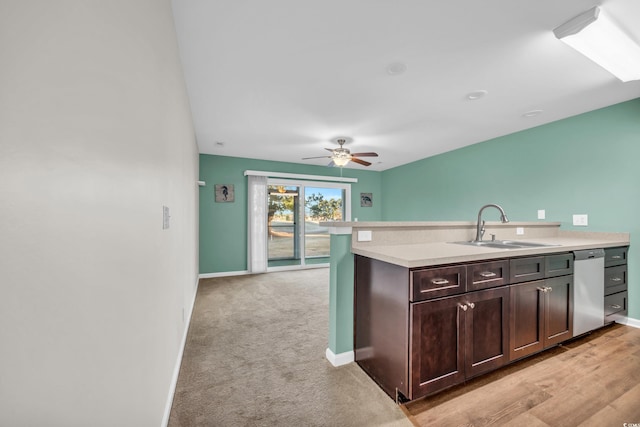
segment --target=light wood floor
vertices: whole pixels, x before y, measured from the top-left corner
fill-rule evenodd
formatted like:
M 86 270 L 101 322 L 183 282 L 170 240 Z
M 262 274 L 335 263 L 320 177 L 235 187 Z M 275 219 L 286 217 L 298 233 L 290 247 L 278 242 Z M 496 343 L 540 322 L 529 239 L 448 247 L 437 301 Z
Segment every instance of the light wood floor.
M 619 325 L 614 325 L 597 331 L 586 337 L 578 339 L 501 369 L 495 372 L 472 380 L 465 384 L 436 395 L 408 403 L 403 408 L 415 426 L 472 426 L 503 425 L 534 427 L 558 426 L 565 427 L 576 426 L 621 427 L 635 423 L 640 427 L 640 329 Z

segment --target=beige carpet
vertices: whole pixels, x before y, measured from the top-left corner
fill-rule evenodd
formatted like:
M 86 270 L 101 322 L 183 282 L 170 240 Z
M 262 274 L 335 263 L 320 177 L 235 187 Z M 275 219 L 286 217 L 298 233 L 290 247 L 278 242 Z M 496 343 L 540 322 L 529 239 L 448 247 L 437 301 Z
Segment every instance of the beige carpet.
M 401 409 L 365 374 L 354 363 L 338 368 L 333 367 L 324 357 L 328 342 L 328 326 L 329 270 L 318 269 L 201 280 L 180 372 L 169 423 L 169 427 L 217 426 L 412 426 Z

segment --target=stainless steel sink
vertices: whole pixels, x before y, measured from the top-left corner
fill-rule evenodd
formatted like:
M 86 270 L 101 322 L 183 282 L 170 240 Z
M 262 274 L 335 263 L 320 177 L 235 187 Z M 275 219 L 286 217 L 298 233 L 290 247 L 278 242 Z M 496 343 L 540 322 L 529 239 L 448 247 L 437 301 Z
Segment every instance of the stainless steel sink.
M 557 246 L 556 245 L 540 243 L 522 241 L 506 240 L 490 240 L 486 241 L 475 241 L 453 242 L 451 243 L 457 244 L 481 247 L 497 248 L 502 249 L 519 249 L 524 248 L 547 247 Z

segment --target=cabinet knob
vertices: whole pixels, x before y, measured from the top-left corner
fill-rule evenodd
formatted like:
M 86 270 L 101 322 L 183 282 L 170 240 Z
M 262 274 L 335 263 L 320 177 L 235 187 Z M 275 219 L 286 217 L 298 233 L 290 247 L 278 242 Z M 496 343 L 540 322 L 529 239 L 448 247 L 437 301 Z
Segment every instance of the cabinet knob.
M 553 290 L 553 288 L 551 287 L 545 287 L 545 292 L 552 292 Z
M 462 309 L 463 311 L 467 311 L 468 307 L 467 305 L 463 304 L 458 304 L 458 307 Z
M 432 283 L 438 285 L 445 285 L 449 283 L 450 282 L 446 279 L 440 278 L 436 278 L 431 280 Z
M 542 292 L 546 292 L 546 288 L 542 287 L 537 287 L 537 290 Z
M 476 308 L 475 307 L 475 304 L 471 302 L 470 301 L 467 305 L 472 309 Z

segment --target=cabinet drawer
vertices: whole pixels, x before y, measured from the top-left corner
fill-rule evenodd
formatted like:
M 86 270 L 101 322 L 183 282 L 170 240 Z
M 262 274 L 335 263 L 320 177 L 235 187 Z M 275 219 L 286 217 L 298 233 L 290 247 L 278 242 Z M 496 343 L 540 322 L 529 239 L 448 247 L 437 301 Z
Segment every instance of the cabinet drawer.
M 573 253 L 564 253 L 560 254 L 549 255 L 545 256 L 545 278 L 554 277 L 573 274 L 573 267 L 574 257 Z
M 614 248 L 605 248 L 605 267 L 607 267 L 625 264 L 627 263 L 627 253 L 628 247 L 618 247 Z
M 543 279 L 545 275 L 545 257 L 543 256 L 537 257 L 515 258 L 510 260 L 510 264 L 509 268 L 510 272 L 510 283 L 517 283 L 536 280 Z
M 466 269 L 464 265 L 457 265 L 459 266 L 441 267 L 431 269 L 417 270 L 412 271 L 411 278 L 411 294 L 413 302 L 439 297 L 458 294 L 466 291 Z
M 471 264 L 467 266 L 467 291 L 472 291 L 495 287 L 496 287 L 508 284 L 509 278 L 509 260 L 498 260 L 500 261 L 485 262 L 483 263 Z
M 627 310 L 627 292 L 622 292 L 614 294 L 605 297 L 605 302 L 604 311 L 605 317 L 616 313 L 623 312 Z
M 610 267 L 606 268 L 604 275 L 605 291 L 605 295 L 608 295 L 627 290 L 627 265 L 620 265 L 622 266 Z

